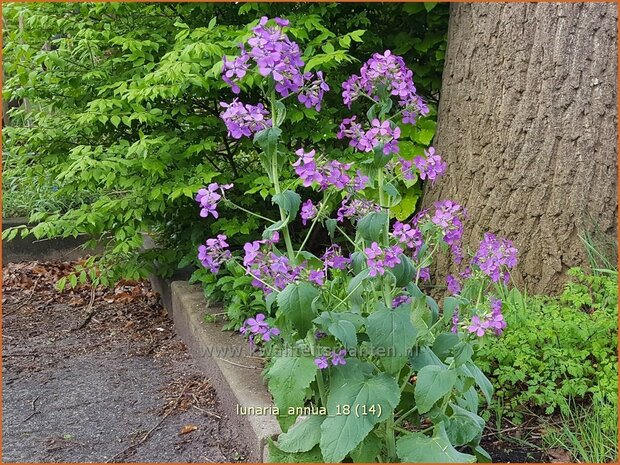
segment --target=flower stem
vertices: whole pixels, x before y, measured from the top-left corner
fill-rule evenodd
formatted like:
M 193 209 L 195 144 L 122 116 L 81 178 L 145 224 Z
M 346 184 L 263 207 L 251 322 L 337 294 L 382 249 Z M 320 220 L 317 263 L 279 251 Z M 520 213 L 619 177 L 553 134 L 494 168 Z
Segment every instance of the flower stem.
M 383 230 L 382 248 L 385 250 L 389 245 L 389 205 L 386 205 L 384 191 L 384 171 L 382 167 L 379 171 L 377 179 L 379 192 L 379 205 L 386 210 L 386 219 Z M 383 276 L 382 281 L 383 294 L 387 308 L 391 308 L 392 301 L 389 288 L 389 284 L 387 278 Z
M 276 195 L 281 194 L 281 189 L 279 181 L 277 149 L 277 142 L 276 142 L 273 155 L 271 161 L 271 175 L 272 181 Z M 292 261 L 295 256 L 287 223 L 282 229 L 282 231 L 286 246 L 288 258 Z M 277 120 L 277 113 L 275 104 L 277 100 L 275 94 L 275 87 L 272 86 L 271 94 L 270 98 L 272 124 L 274 128 Z M 282 207 L 279 206 L 280 218 L 284 224 L 287 220 L 287 214 Z
M 246 209 L 231 201 L 227 199 L 227 204 L 233 208 L 238 209 L 256 217 L 262 219 L 271 223 L 275 223 L 275 221 L 271 219 Z

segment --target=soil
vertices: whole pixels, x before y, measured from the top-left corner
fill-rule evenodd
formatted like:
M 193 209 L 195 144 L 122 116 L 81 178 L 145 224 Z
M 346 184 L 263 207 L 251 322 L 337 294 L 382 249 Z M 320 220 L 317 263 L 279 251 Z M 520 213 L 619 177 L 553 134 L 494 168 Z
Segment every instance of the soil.
M 245 451 L 234 446 L 237 433 L 220 408 L 215 391 L 174 333 L 174 327 L 159 303 L 158 297 L 145 282 L 121 282 L 113 289 L 93 288 L 85 284 L 59 294 L 53 287 L 57 279 L 72 272 L 80 263 L 28 263 L 9 264 L 3 268 L 2 323 L 3 345 L 2 370 L 3 405 L 2 462 L 229 462 L 244 461 Z

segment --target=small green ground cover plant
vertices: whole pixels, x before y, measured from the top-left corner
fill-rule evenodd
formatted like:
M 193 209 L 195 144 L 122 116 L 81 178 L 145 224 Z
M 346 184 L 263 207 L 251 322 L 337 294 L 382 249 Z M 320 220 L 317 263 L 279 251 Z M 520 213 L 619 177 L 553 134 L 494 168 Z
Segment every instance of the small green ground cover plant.
M 551 414 L 560 410 L 564 415 L 570 415 L 571 399 L 580 403 L 588 402 L 592 398 L 617 403 L 617 322 L 618 314 L 617 291 L 617 272 L 613 271 L 591 275 L 578 268 L 569 270 L 570 280 L 559 297 L 542 296 L 525 297 L 513 289 L 504 301 L 507 306 L 504 314 L 511 331 L 503 337 L 490 341 L 478 350 L 478 363 L 482 370 L 489 375 L 506 416 L 521 418 L 526 409 Z
M 480 442 L 485 422 L 478 414 L 479 394 L 490 403 L 493 387 L 475 363 L 476 350 L 488 339 L 500 336 L 506 328 L 500 296 L 507 295 L 511 269 L 517 264 L 517 251 L 509 240 L 486 232 L 474 254 L 467 253 L 460 247 L 466 210 L 452 199 L 436 202 L 433 207 L 403 218 L 398 217 L 406 189 L 419 179 L 432 182 L 448 168 L 432 147 L 416 153 L 398 139 L 430 111 L 416 91 L 412 73 L 402 58 L 389 51 L 373 54 L 358 71 L 342 83 L 342 101 L 351 114 L 341 122 L 337 135 L 343 147 L 329 150 L 317 140 L 312 147 L 282 144 L 282 125 L 290 119 L 289 107 L 294 101 L 319 111 L 330 88 L 322 71 L 305 69 L 300 46 L 289 37 L 289 20 L 263 17 L 253 24 L 237 55 L 224 58 L 223 79 L 237 96 L 220 104 L 220 115 L 233 139 L 252 138 L 271 187 L 269 198 L 280 214 L 274 219 L 250 211 L 268 224 L 261 239 L 245 243 L 241 252 L 230 248 L 226 234 L 218 234 L 199 247 L 198 259 L 213 275 L 225 269 L 232 273 L 230 285 L 244 287 L 243 276 L 259 291 L 265 309 L 244 321 L 240 331 L 254 349 L 262 351 L 269 360 L 264 372 L 283 433 L 269 445 L 271 462 L 396 462 L 460 462 L 491 461 Z M 235 185 L 212 182 L 197 192 L 200 217 L 219 217 L 219 205 L 237 208 L 231 197 Z M 448 254 L 462 271 L 440 284 L 447 290 L 441 309 L 436 300 L 422 290 L 431 279 L 430 267 L 438 254 Z M 324 250 L 306 248 L 314 230 L 320 226 L 329 234 L 330 242 Z M 300 246 L 294 244 L 289 227 L 297 217 L 305 227 Z M 262 91 L 257 95 L 243 93 L 247 79 Z

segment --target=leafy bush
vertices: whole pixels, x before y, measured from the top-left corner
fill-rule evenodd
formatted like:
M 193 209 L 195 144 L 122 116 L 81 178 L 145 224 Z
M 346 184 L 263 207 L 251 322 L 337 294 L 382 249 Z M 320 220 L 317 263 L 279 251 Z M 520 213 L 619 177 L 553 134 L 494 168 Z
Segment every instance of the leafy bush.
M 236 55 L 226 58 L 221 77 L 238 96 L 247 80 L 259 83 L 263 98 L 229 97 L 220 115 L 233 139 L 253 139 L 278 212 L 271 218 L 247 211 L 268 223 L 260 239 L 245 243 L 241 253 L 230 246 L 227 235 L 219 234 L 199 246 L 198 257 L 210 274 L 225 269 L 232 275 L 224 278 L 227 294 L 250 284 L 261 293 L 248 299 L 261 299 L 265 309 L 245 320 L 240 330 L 253 349 L 261 349 L 269 359 L 264 372 L 275 405 L 274 412 L 284 432 L 270 446 L 270 459 L 275 462 L 340 461 L 465 462 L 490 459 L 480 444 L 485 421 L 478 415 L 478 390 L 489 403 L 493 387 L 472 360 L 479 344 L 503 333 L 502 302 L 495 296 L 506 293 L 510 270 L 517 264 L 517 251 L 509 240 L 486 233 L 475 255 L 469 257 L 461 247 L 466 209 L 452 200 L 442 200 L 411 218 L 401 207 L 409 187 L 424 178 L 432 182 L 448 168 L 432 147 L 420 149 L 407 140 L 419 125 L 423 127 L 431 110 L 416 92 L 413 77 L 402 58 L 389 51 L 374 54 L 343 85 L 342 100 L 350 113 L 340 124 L 337 136 L 342 146 L 331 149 L 316 141 L 309 147 L 303 139 L 290 148 L 282 128 L 294 122 L 295 101 L 330 112 L 324 97 L 329 89 L 322 71 L 304 72 L 317 55 L 305 55 L 289 35 L 294 30 L 287 19 L 261 17 Z M 448 296 L 444 300 L 442 313 L 437 302 L 423 291 L 431 280 L 429 267 L 441 252 L 463 268 L 461 275 L 447 277 Z M 198 191 L 196 198 L 201 218 L 225 216 L 219 207 L 239 208 L 231 197 L 235 185 L 211 183 Z M 319 226 L 328 232 L 328 244 L 307 246 Z M 304 238 L 298 246 L 292 239 L 296 218 L 301 218 Z M 297 176 L 280 177 L 293 169 Z M 333 218 L 334 203 L 340 207 Z
M 479 350 L 477 361 L 483 371 L 488 374 L 496 390 L 496 396 L 504 402 L 505 414 L 518 415 L 523 412 L 523 407 L 543 409 L 547 414 L 566 407 L 570 398 L 580 401 L 596 396 L 611 399 L 617 399 L 617 321 L 618 315 L 617 292 L 617 273 L 590 276 L 580 269 L 573 269 L 568 273 L 573 277 L 559 297 L 548 297 L 540 296 L 524 298 L 516 291 L 512 291 L 507 300 L 505 318 L 511 330 L 502 338 L 490 341 Z
M 223 56 L 233 54 L 257 16 L 285 11 L 291 22 L 291 34 L 306 50 L 307 70 L 318 67 L 330 73 L 328 79 L 334 90 L 325 99 L 336 102 L 339 84 L 355 65 L 372 50 L 397 47 L 417 73 L 419 91 L 433 104 L 438 98 L 447 24 L 447 5 L 424 4 L 225 4 L 203 3 L 134 4 L 122 3 L 56 3 L 6 4 L 4 11 L 4 99 L 13 102 L 9 125 L 3 128 L 4 150 L 11 153 L 23 187 L 36 186 L 44 193 L 58 187 L 58 198 L 74 199 L 86 192 L 88 201 L 60 209 L 46 208 L 32 210 L 31 220 L 39 225 L 20 231 L 38 238 L 87 234 L 108 245 L 104 258 L 93 264 L 97 269 L 96 279 L 103 283 L 123 277 L 135 278 L 153 271 L 153 259 L 162 274 L 196 261 L 195 247 L 208 236 L 220 231 L 228 235 L 233 246 L 242 244 L 266 223 L 237 208 L 216 220 L 195 224 L 193 198 L 200 186 L 213 181 L 237 185 L 230 197 L 239 207 L 268 214 L 278 211 L 266 198 L 274 193 L 267 178 L 260 174 L 260 162 L 251 143 L 229 137 L 218 115 L 227 88 L 219 78 Z M 299 103 L 289 105 L 289 121 L 282 142 L 287 145 L 307 141 L 327 147 L 338 145 L 333 130 L 344 115 L 341 108 L 330 104 L 320 113 Z M 433 116 L 407 136 L 418 147 L 429 145 L 435 131 Z M 260 94 L 259 81 L 246 80 L 241 91 L 253 100 Z M 143 235 L 153 235 L 160 250 L 143 253 Z M 413 210 L 419 186 L 410 186 L 409 209 Z M 290 231 L 295 242 L 300 227 L 296 223 Z M 283 171 L 283 180 L 293 172 Z

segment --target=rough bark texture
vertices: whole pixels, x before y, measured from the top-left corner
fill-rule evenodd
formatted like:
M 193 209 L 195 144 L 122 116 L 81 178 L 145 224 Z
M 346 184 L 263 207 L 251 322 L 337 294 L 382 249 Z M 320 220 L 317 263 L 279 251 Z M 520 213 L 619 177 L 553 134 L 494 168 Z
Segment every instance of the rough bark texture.
M 510 237 L 520 249 L 518 270 L 513 274 L 518 284 L 527 286 L 528 292 L 559 292 L 568 267 L 588 264 L 578 235 L 597 225 L 602 232 L 615 236 L 617 229 L 617 8 L 613 3 L 552 3 L 452 4 L 436 141 L 437 152 L 448 162 L 447 175 L 425 194 L 424 204 L 429 207 L 435 200 L 450 198 L 466 206 L 470 213 L 463 244 L 475 251 L 485 230 Z M 446 272 L 445 262 L 438 265 Z

